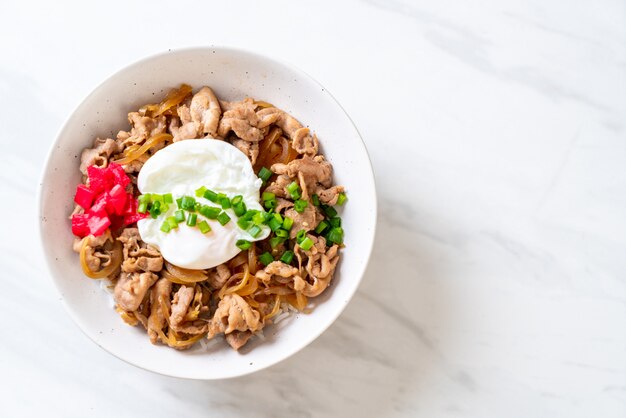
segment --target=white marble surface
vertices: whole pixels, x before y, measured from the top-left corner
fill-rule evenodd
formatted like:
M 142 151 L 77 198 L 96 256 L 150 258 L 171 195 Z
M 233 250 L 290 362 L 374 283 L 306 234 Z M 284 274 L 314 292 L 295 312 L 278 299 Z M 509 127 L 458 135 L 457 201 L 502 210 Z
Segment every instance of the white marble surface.
M 626 416 L 626 5 L 623 1 L 382 1 L 284 1 L 268 2 L 86 2 L 0 1 L 0 139 L 3 151 L 0 155 L 1 274 L 0 417 L 64 416 L 137 417 L 151 410 L 151 416 L 524 417 L 622 417 Z M 248 377 L 222 382 L 183 381 L 151 374 L 114 359 L 87 339 L 64 312 L 44 267 L 36 242 L 35 190 L 45 155 L 60 125 L 82 98 L 110 73 L 143 56 L 169 48 L 213 43 L 243 47 L 290 60 L 322 82 L 342 103 L 362 132 L 376 170 L 380 204 L 379 233 L 372 260 L 359 292 L 343 315 L 325 334 L 300 353 L 273 368 Z

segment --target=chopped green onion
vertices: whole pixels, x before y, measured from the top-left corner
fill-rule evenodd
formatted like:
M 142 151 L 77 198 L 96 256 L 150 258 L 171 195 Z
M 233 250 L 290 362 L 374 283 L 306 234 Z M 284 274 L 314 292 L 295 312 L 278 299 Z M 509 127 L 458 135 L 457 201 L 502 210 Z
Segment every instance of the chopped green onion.
M 151 202 L 151 196 L 148 192 L 148 194 L 144 194 L 139 196 L 138 199 L 138 204 L 145 203 L 147 204 Z
M 329 220 L 330 225 L 334 228 L 341 227 L 341 218 L 339 217 L 334 217 Z
M 227 197 L 225 197 L 221 199 L 221 205 L 222 209 L 227 209 L 231 208 L 231 202 L 229 198 Z
M 347 201 L 347 197 L 345 193 L 343 193 L 343 192 L 339 194 L 337 201 L 337 205 L 342 205 Z
M 299 213 L 303 213 L 306 209 L 308 205 L 308 202 L 304 200 L 299 200 L 301 199 L 294 201 L 294 209 Z
M 231 219 L 227 213 L 225 212 L 221 212 L 217 217 L 218 222 L 223 226 L 227 224 Z
M 312 202 L 314 206 L 320 206 L 320 202 L 319 197 L 317 194 L 313 194 L 311 197 Z
M 262 230 L 258 225 L 253 225 L 247 232 L 254 238 L 258 237 Z
M 198 197 L 204 197 L 204 194 L 207 190 L 208 189 L 204 186 L 202 186 L 195 191 L 195 196 Z
M 329 223 L 326 221 L 321 221 L 317 226 L 314 231 L 318 234 L 320 234 L 329 227 Z
M 274 218 L 272 218 L 268 223 L 268 225 L 272 231 L 276 231 L 281 228 L 282 224 L 283 223 Z
M 153 210 L 154 209 L 159 210 L 161 209 L 161 203 L 160 201 L 156 201 L 154 202 L 153 202 L 151 206 Z
M 283 220 L 283 218 L 279 213 L 275 213 L 271 216 L 282 224 Z
M 197 214 L 195 213 L 190 213 L 187 218 L 186 223 L 187 225 L 192 227 L 196 225 L 197 219 Z
M 246 230 L 248 229 L 251 223 L 252 222 L 243 218 L 239 218 L 237 222 L 237 224 L 241 229 Z
M 220 208 L 212 207 L 207 205 L 203 205 L 200 209 L 199 212 L 204 216 L 210 219 L 217 219 L 219 214 L 221 213 L 221 209 Z
M 255 224 L 260 225 L 264 223 L 265 223 L 265 214 L 262 212 L 257 212 L 252 218 L 252 220 Z
M 327 216 L 327 217 L 332 218 L 337 216 L 337 211 L 331 206 L 325 205 L 321 205 L 322 209 Z
M 176 210 L 174 215 L 176 220 L 176 221 L 180 223 L 185 221 L 185 215 L 183 211 L 184 210 Z
M 266 167 L 262 167 L 259 172 L 258 175 L 258 177 L 262 179 L 263 183 L 266 183 L 272 175 L 272 172 L 268 169 Z
M 265 201 L 270 200 L 274 200 L 276 199 L 276 195 L 274 193 L 268 192 L 263 192 L 262 195 L 262 200 Z
M 140 213 L 146 213 L 146 212 L 148 208 L 148 203 L 146 202 L 140 202 L 138 206 L 137 212 Z
M 273 256 L 268 252 L 265 252 L 258 257 L 258 259 L 262 264 L 266 266 L 273 262 L 274 260 Z
M 197 224 L 198 227 L 200 231 L 204 234 L 208 233 L 210 230 L 211 232 L 211 228 L 207 221 L 203 220 L 203 221 Z
M 331 229 L 326 236 L 327 241 L 337 244 L 342 244 L 343 242 L 343 238 L 344 232 L 342 228 L 341 227 L 337 227 Z
M 273 237 L 269 240 L 271 248 L 274 249 L 280 245 L 284 243 L 285 239 L 280 237 Z
M 283 229 L 279 229 L 274 232 L 277 237 L 281 237 L 284 238 L 288 237 L 289 234 L 288 231 L 287 231 Z
M 254 215 L 255 215 L 260 212 L 258 210 L 250 209 L 252 210 L 247 210 L 245 214 L 243 216 L 244 219 L 249 220 L 249 221 L 253 219 Z
M 272 199 L 270 200 L 266 200 L 263 202 L 263 206 L 268 210 L 271 210 L 276 208 L 277 204 L 277 200 L 276 199 Z
M 213 202 L 217 202 L 217 197 L 218 197 L 217 193 L 214 192 L 208 189 L 204 192 L 204 198 L 205 198 Z
M 236 242 L 236 245 L 239 249 L 244 250 L 251 248 L 251 244 L 252 245 L 250 241 L 242 239 L 241 239 Z
M 290 250 L 286 251 L 285 251 L 279 260 L 286 264 L 291 264 L 292 261 L 294 256 L 294 252 Z
M 228 198 L 227 197 L 227 195 L 223 193 L 218 193 L 217 195 L 217 199 L 216 203 L 221 203 L 222 199 Z
M 163 197 L 161 195 L 157 194 L 150 194 L 151 200 L 151 202 L 158 202 L 162 203 L 163 201 Z
M 184 209 L 188 210 L 190 209 L 194 209 L 195 205 L 196 202 L 194 197 L 188 196 L 183 196 L 181 205 L 183 210 Z
M 233 210 L 236 216 L 240 217 L 244 215 L 246 215 L 245 214 L 247 210 L 245 203 L 242 201 L 237 202 L 239 203 L 234 203 L 234 198 L 233 200 Z
M 164 203 L 171 204 L 173 203 L 173 197 L 171 193 L 168 193 L 163 195 L 163 199 Z
M 182 197 L 177 199 L 176 200 L 176 201 L 178 208 L 182 208 Z
M 310 250 L 313 245 L 313 241 L 307 236 L 299 244 L 299 245 L 302 249 L 306 251 Z
M 166 233 L 170 232 L 171 228 L 170 224 L 166 221 L 164 221 L 161 226 L 160 229 L 162 231 Z
M 285 216 L 284 219 L 282 226 L 284 229 L 288 231 L 291 230 L 291 229 L 293 225 L 293 219 Z
M 286 188 L 289 193 L 294 200 L 300 199 L 301 195 L 301 190 L 298 184 L 294 181 L 295 182 L 290 183 Z
M 242 195 L 238 195 L 234 197 L 233 197 L 231 201 L 233 206 L 238 205 L 238 204 L 243 202 L 243 198 Z
M 203 205 L 199 202 L 196 202 L 193 208 L 194 209 L 188 209 L 188 211 L 193 212 L 198 212 L 202 206 Z
M 297 233 L 296 237 L 296 241 L 299 245 L 306 237 L 306 232 L 305 230 L 301 230 Z
M 161 214 L 160 210 L 155 209 L 151 209 L 150 208 L 149 213 L 151 217 L 151 218 L 155 219 Z
M 175 217 L 173 216 L 169 216 L 171 217 L 166 218 L 166 220 L 169 224 L 172 230 L 178 228 L 178 223 Z

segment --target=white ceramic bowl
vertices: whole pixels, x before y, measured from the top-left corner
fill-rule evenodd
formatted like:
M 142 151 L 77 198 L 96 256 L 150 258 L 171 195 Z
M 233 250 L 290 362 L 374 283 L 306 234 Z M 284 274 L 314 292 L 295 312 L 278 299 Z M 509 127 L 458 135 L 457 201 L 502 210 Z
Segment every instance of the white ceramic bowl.
M 325 89 L 308 75 L 291 66 L 257 54 L 236 49 L 215 47 L 169 51 L 132 64 L 110 77 L 90 94 L 77 108 L 61 130 L 50 152 L 40 186 L 40 222 L 41 238 L 50 272 L 69 313 L 82 330 L 98 345 L 119 358 L 139 367 L 170 376 L 199 379 L 218 379 L 244 375 L 272 365 L 292 355 L 313 341 L 339 316 L 357 289 L 368 262 L 375 234 L 377 203 L 372 168 L 364 145 L 354 125 L 341 107 Z M 126 326 L 114 310 L 111 296 L 101 289 L 98 281 L 90 280 L 82 274 L 77 255 L 71 248 L 73 238 L 68 217 L 73 208 L 73 193 L 80 180 L 78 167 L 80 151 L 90 145 L 96 136 L 113 137 L 121 129 L 128 129 L 127 113 L 146 103 L 157 101 L 172 87 L 178 86 L 182 81 L 196 88 L 208 84 L 222 100 L 237 100 L 248 96 L 270 102 L 290 113 L 318 134 L 324 154 L 334 166 L 336 183 L 347 187 L 349 200 L 343 210 L 346 247 L 331 287 L 314 301 L 316 305 L 311 315 L 299 314 L 265 330 L 265 340 L 254 338 L 239 354 L 223 344 L 203 350 L 198 344 L 194 349 L 180 352 L 161 345 L 151 345 L 143 328 Z

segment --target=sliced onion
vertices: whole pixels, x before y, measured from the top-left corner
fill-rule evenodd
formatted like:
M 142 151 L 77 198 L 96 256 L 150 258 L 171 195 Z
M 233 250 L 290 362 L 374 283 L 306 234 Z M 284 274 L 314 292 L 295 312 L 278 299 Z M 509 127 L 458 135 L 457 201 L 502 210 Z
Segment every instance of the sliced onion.
M 89 236 L 83 239 L 80 252 L 80 263 L 83 271 L 86 276 L 93 279 L 100 279 L 108 277 L 116 271 L 120 267 L 122 260 L 122 245 L 119 241 L 115 240 L 111 253 L 111 257 L 109 261 L 109 265 L 98 271 L 92 271 L 87 264 L 86 259 L 86 250 L 88 246 Z
M 173 139 L 172 135 L 165 133 L 161 133 L 153 136 L 146 140 L 145 143 L 138 148 L 127 154 L 122 158 L 113 162 L 121 165 L 125 165 L 137 159 L 147 152 L 151 148 L 161 142 L 163 142 Z

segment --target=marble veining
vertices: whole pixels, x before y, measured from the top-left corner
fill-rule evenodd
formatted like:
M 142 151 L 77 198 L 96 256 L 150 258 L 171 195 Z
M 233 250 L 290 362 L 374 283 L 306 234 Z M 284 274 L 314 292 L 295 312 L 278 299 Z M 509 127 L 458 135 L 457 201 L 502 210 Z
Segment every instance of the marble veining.
M 626 417 L 626 144 L 623 119 L 626 112 L 626 6 L 625 2 L 457 1 L 382 0 L 241 2 L 133 2 L 26 1 L 1 3 L 0 122 L 0 184 L 2 229 L 0 314 L 4 320 L 0 348 L 0 417 L 62 416 L 129 417 L 143 416 L 296 417 Z M 293 62 L 329 88 L 354 119 L 369 150 L 376 173 L 380 207 L 377 241 L 364 281 L 349 306 L 333 326 L 306 349 L 278 365 L 244 378 L 215 382 L 188 381 L 159 376 L 130 366 L 107 354 L 84 336 L 64 311 L 45 268 L 37 240 L 36 190 L 46 153 L 64 120 L 85 95 L 110 73 L 139 58 L 169 48 L 218 43 L 251 49 Z M 154 22 L 175 22 L 174 28 Z

